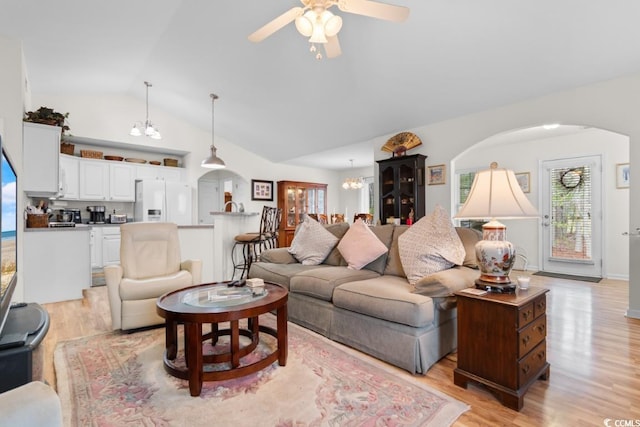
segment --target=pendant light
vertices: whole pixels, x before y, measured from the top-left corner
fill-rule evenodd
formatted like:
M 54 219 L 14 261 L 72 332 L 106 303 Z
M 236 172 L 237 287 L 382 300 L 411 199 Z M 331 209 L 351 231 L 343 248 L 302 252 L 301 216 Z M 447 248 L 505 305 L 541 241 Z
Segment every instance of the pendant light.
M 142 121 L 135 122 L 130 132 L 130 135 L 135 136 L 141 136 L 143 133 L 140 128 L 144 129 L 144 135 L 154 139 L 159 140 L 163 138 L 158 130 L 159 129 L 154 127 L 149 119 L 149 103 L 148 99 L 149 91 L 149 87 L 152 87 L 152 84 L 146 81 L 144 81 L 146 88 L 146 119 L 144 123 L 140 122 Z
M 225 162 L 217 156 L 217 150 L 214 143 L 214 104 L 216 99 L 218 99 L 218 96 L 212 93 L 210 96 L 212 100 L 212 123 L 211 129 L 212 135 L 212 140 L 210 148 L 211 150 L 211 154 L 209 157 L 202 161 L 201 166 L 205 168 L 214 169 L 221 169 L 226 167 Z
M 343 182 L 342 187 L 345 189 L 353 189 L 355 190 L 360 189 L 364 186 L 363 181 L 361 177 L 357 177 L 359 178 L 348 178 Z M 351 167 L 352 171 L 353 169 L 353 159 L 350 159 Z

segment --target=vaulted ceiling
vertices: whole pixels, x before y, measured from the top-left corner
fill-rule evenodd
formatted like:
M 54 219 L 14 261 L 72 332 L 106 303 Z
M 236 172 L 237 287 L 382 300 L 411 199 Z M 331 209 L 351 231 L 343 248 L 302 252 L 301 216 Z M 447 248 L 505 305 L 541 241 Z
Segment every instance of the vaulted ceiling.
M 566 89 L 640 71 L 640 2 L 633 0 L 583 1 L 579 0 L 392 0 L 396 4 L 412 9 L 407 22 L 393 23 L 332 10 L 344 19 L 339 36 L 343 54 L 335 59 L 316 60 L 306 40 L 291 23 L 259 44 L 248 41 L 247 35 L 300 2 L 296 0 L 155 0 L 114 0 L 103 2 L 80 0 L 58 0 L 51 2 L 0 0 L 0 35 L 22 40 L 32 91 L 55 94 L 128 94 L 144 100 L 144 79 L 153 82 L 149 108 L 160 108 L 208 130 L 210 126 L 210 92 L 220 95 L 216 105 L 216 134 L 271 160 L 305 164 L 322 160 L 326 166 L 347 168 L 349 155 L 358 160 L 372 138 Z M 327 154 L 337 148 L 340 156 Z

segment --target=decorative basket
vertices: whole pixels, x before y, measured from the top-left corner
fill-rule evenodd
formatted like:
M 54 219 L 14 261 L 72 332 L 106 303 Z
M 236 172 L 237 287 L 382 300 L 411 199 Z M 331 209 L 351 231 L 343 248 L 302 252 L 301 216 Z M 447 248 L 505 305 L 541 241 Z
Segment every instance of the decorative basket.
M 164 161 L 164 165 L 166 166 L 177 167 L 178 165 L 178 161 L 177 159 L 165 158 Z
M 103 152 L 101 151 L 87 150 L 80 150 L 81 157 L 86 158 L 98 159 L 102 159 L 103 157 Z
M 62 142 L 60 146 L 60 153 L 70 155 L 74 155 L 74 151 L 75 145 L 71 143 Z
M 27 228 L 48 228 L 48 214 L 27 214 Z

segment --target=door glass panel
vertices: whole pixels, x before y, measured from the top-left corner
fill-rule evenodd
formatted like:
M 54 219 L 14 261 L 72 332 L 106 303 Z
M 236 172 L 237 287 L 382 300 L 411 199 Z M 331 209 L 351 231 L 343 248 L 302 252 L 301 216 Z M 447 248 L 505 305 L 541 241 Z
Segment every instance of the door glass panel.
M 591 167 L 587 165 L 582 167 L 564 168 L 554 168 L 550 170 L 551 188 L 551 213 L 550 230 L 551 258 L 570 260 L 592 260 L 592 193 Z
M 296 193 L 296 187 L 287 187 L 287 205 L 288 209 L 286 213 L 287 217 L 287 226 L 292 227 L 296 225 L 295 197 Z

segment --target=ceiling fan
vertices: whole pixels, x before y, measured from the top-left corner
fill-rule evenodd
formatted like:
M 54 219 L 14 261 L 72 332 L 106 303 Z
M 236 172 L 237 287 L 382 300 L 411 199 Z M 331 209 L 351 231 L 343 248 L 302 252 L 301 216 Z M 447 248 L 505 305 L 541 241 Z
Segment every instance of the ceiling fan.
M 324 46 L 326 57 L 331 58 L 341 55 L 341 50 L 337 35 L 342 26 L 342 18 L 332 13 L 329 9 L 336 5 L 341 11 L 395 22 L 402 22 L 409 16 L 409 9 L 405 7 L 381 3 L 370 0 L 300 0 L 304 7 L 293 7 L 251 34 L 248 38 L 253 42 L 260 42 L 293 21 L 295 21 L 296 28 L 303 36 L 308 37 L 311 44 L 310 52 L 316 52 L 316 43 Z M 317 52 L 316 59 L 322 59 L 321 53 Z

